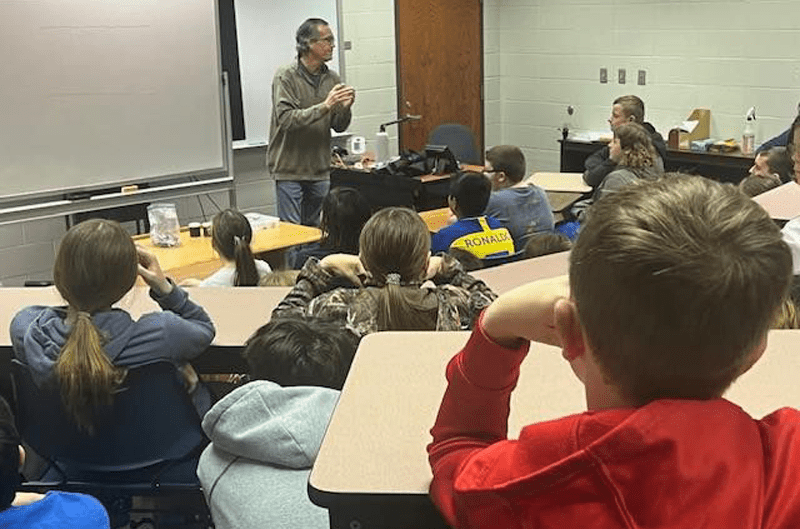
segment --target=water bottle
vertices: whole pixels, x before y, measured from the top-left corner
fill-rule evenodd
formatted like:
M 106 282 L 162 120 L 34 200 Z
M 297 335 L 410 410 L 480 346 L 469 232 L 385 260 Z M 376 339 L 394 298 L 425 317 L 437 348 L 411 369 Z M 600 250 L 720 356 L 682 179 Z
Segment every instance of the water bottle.
M 752 155 L 755 149 L 755 110 L 752 106 L 748 111 L 746 115 L 742 141 L 742 153 L 746 155 Z

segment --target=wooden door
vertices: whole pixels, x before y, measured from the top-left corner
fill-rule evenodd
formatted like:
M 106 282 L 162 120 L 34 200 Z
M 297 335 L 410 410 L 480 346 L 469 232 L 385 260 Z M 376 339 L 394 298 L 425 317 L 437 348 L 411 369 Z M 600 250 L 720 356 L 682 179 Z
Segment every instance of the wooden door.
M 483 155 L 483 45 L 482 2 L 478 0 L 395 0 L 398 95 L 398 116 L 421 115 L 421 120 L 401 124 L 399 131 L 400 150 L 422 150 L 426 144 L 428 135 L 438 124 L 446 122 L 462 123 L 474 132 L 479 152 Z

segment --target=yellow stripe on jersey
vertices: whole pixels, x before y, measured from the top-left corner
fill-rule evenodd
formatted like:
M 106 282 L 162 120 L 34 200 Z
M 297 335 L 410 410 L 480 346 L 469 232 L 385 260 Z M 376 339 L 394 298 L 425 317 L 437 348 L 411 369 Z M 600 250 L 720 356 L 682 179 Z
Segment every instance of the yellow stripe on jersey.
M 484 216 L 477 218 L 483 231 L 474 232 L 460 237 L 454 240 L 449 247 L 454 248 L 459 248 L 467 251 L 482 259 L 488 256 L 505 254 L 510 255 L 514 254 L 515 249 L 513 240 L 509 232 L 505 227 L 494 229 L 490 228 Z

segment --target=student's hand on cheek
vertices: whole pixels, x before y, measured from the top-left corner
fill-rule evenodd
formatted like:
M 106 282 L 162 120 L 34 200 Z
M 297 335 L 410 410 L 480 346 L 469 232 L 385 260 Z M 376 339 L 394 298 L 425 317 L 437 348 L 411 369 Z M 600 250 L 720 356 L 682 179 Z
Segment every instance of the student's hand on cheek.
M 443 261 L 443 257 L 439 256 L 430 256 L 425 276 L 425 280 L 434 278 L 441 270 Z
M 160 295 L 164 295 L 168 294 L 172 291 L 173 285 L 166 278 L 155 255 L 137 245 L 138 267 L 138 273 L 149 287 Z
M 334 275 L 345 277 L 355 285 L 362 286 L 361 278 L 367 275 L 359 256 L 344 254 L 332 254 L 323 258 L 320 262 L 320 267 Z

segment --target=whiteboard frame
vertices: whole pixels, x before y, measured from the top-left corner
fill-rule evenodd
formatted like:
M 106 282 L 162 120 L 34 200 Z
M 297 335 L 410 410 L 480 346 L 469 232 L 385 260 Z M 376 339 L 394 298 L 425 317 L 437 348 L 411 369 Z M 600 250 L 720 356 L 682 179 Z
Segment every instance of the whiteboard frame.
M 202 170 L 136 178 L 118 179 L 109 182 L 63 188 L 56 190 L 41 190 L 0 197 L 0 225 L 42 219 L 90 211 L 94 211 L 206 193 L 228 190 L 231 207 L 236 207 L 236 191 L 233 169 L 232 133 L 227 73 L 223 71 L 221 48 L 219 5 L 214 1 L 214 14 L 216 27 L 217 71 L 219 75 L 219 99 L 221 122 L 221 144 L 222 162 L 221 166 Z M 121 193 L 121 187 L 136 184 L 161 184 L 129 193 Z M 120 186 L 120 192 L 92 195 L 93 190 L 115 188 Z M 175 180 L 197 178 L 198 180 L 176 183 Z

